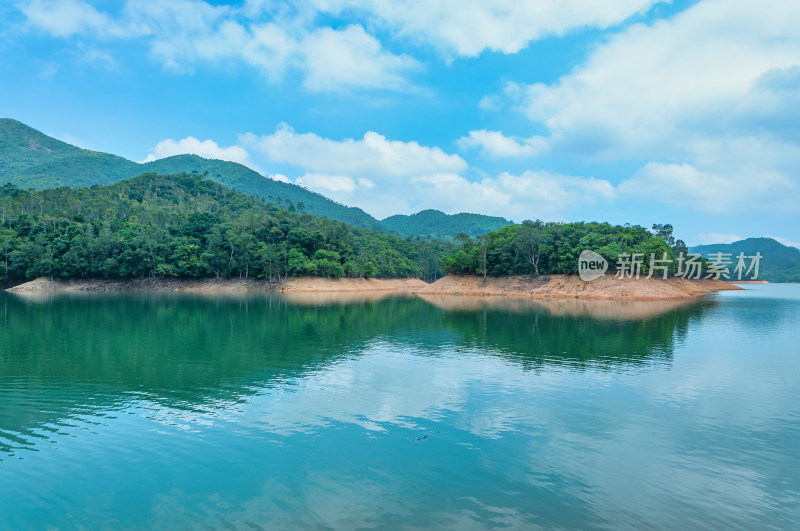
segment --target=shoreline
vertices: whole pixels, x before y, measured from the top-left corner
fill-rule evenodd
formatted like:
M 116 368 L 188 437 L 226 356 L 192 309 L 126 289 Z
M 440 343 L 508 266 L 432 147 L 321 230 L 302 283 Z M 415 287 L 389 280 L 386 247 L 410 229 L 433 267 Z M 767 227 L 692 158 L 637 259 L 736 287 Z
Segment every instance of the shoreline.
M 487 278 L 485 282 L 482 277 L 466 276 L 445 276 L 416 293 L 422 295 L 501 296 L 506 297 L 532 299 L 630 300 L 645 301 L 690 299 L 713 292 L 745 289 L 722 280 L 704 279 L 691 280 L 680 278 L 659 279 L 661 278 L 617 279 L 612 276 L 605 276 L 589 282 L 583 281 L 576 275 L 550 275 L 541 277 L 513 276 Z
M 708 279 L 689 280 L 680 278 L 658 279 L 617 279 L 613 277 L 603 277 L 590 282 L 582 281 L 577 275 L 552 275 L 539 277 L 519 276 L 497 277 L 461 276 L 447 275 L 430 284 L 415 278 L 398 279 L 352 278 L 328 279 L 317 277 L 294 277 L 278 282 L 249 279 L 170 279 L 156 278 L 121 280 L 95 279 L 77 279 L 55 282 L 42 277 L 5 290 L 20 295 L 55 293 L 86 293 L 132 291 L 202 293 L 246 293 L 250 292 L 277 293 L 328 294 L 335 298 L 336 293 L 361 294 L 390 294 L 394 292 L 430 296 L 460 296 L 499 297 L 528 299 L 636 300 L 640 301 L 671 300 L 684 300 L 719 291 L 745 289 L 727 281 Z
M 309 293 L 382 292 L 419 290 L 428 284 L 419 279 L 372 279 L 356 278 L 329 279 L 314 277 L 293 277 L 280 282 L 254 279 L 226 279 L 220 278 L 198 279 L 182 279 L 152 278 L 121 280 L 105 279 L 86 279 L 52 280 L 42 277 L 5 289 L 5 291 L 18 294 L 47 293 L 85 293 L 134 291 L 161 292 L 210 293 L 283 292 L 287 293 L 298 292 Z

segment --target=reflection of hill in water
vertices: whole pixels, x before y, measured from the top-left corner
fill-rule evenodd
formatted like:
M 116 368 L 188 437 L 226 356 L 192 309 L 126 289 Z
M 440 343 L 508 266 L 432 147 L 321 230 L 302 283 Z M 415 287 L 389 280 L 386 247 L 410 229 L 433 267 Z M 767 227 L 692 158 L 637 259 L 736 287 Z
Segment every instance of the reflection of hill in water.
M 593 368 L 615 368 L 671 358 L 675 340 L 685 336 L 692 319 L 699 319 L 715 303 L 704 298 L 689 302 L 640 302 L 622 303 L 617 307 L 606 301 L 544 301 L 504 307 L 491 301 L 485 301 L 481 308 L 447 310 L 445 323 L 460 333 L 460 343 L 508 355 L 526 367 L 549 365 L 565 365 L 576 368 L 590 362 Z
M 379 338 L 397 346 L 410 345 L 421 351 L 464 346 L 478 348 L 531 368 L 546 365 L 576 366 L 588 361 L 602 365 L 634 364 L 671 355 L 674 338 L 686 332 L 690 319 L 701 317 L 709 302 L 684 305 L 646 319 L 620 320 L 611 318 L 612 309 L 605 307 L 606 319 L 590 318 L 591 310 L 570 306 L 503 304 L 497 302 L 454 309 L 435 301 L 431 304 L 418 298 L 358 299 L 341 305 L 327 299 L 272 296 L 212 297 L 154 294 L 116 294 L 85 296 L 56 296 L 34 302 L 7 295 L 0 298 L 4 318 L 0 330 L 0 440 L 38 436 L 33 432 L 86 414 L 118 409 L 140 399 L 172 408 L 198 410 L 233 404 L 264 387 L 320 370 L 345 355 L 357 357 L 367 344 Z
M 499 296 L 475 296 L 418 294 L 422 299 L 437 307 L 447 311 L 500 311 L 512 313 L 546 313 L 553 316 L 580 317 L 588 317 L 604 320 L 642 320 L 656 317 L 677 309 L 697 304 L 697 300 L 690 299 L 653 301 L 639 300 L 569 299 L 534 299 L 510 298 Z

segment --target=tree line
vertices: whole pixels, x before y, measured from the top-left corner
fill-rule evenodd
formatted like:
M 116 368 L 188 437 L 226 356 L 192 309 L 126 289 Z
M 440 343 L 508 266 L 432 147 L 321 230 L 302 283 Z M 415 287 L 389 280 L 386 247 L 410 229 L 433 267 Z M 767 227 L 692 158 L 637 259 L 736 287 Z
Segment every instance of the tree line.
M 457 236 L 458 250 L 444 259 L 443 268 L 446 274 L 473 274 L 487 276 L 563 274 L 574 274 L 578 272 L 578 259 L 582 250 L 592 250 L 603 256 L 609 263 L 609 270 L 614 271 L 617 258 L 623 253 L 641 253 L 645 259 L 641 272 L 647 274 L 651 253 L 660 259 L 666 254 L 670 261 L 669 272 L 674 274 L 677 267 L 676 256 L 689 251 L 683 241 L 674 239 L 672 225 L 654 225 L 652 232 L 644 227 L 627 225 L 622 226 L 593 222 L 558 223 L 536 220 L 510 226 L 473 238 L 465 234 Z
M 605 223 L 551 223 L 527 221 L 472 238 L 462 233 L 453 242 L 391 235 L 302 212 L 302 205 L 280 200 L 267 201 L 237 192 L 197 175 L 144 175 L 114 184 L 75 189 L 65 187 L 41 191 L 23 190 L 9 183 L 0 189 L 0 281 L 7 283 L 44 276 L 51 278 L 116 278 L 172 277 L 187 278 L 259 278 L 277 282 L 288 276 L 408 278 L 415 277 L 432 281 L 446 274 L 475 274 L 484 276 L 566 274 L 576 274 L 581 250 L 592 249 L 607 258 L 613 272 L 615 258 L 623 252 L 670 257 L 671 261 L 687 247 L 672 236 L 672 225 L 655 225 L 652 231 L 640 226 L 616 226 Z M 646 260 L 642 272 L 648 272 Z
M 293 204 L 269 202 L 240 193 L 195 175 L 145 175 L 110 185 L 76 189 L 65 187 L 41 191 L 23 190 L 10 184 L 0 187 L 0 279 L 7 282 L 45 276 L 51 278 L 114 278 L 171 277 L 192 278 L 217 277 L 261 278 L 274 281 L 290 276 L 390 278 L 417 277 L 432 281 L 443 275 L 442 261 L 456 249 L 450 242 L 401 238 L 301 212 Z

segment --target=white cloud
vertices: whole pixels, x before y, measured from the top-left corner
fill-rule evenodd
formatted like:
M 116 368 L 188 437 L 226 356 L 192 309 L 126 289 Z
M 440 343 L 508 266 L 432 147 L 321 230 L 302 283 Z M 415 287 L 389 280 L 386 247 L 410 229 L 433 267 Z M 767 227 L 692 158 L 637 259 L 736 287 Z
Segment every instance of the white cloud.
M 793 211 L 800 209 L 800 190 L 795 169 L 800 161 L 800 113 L 796 103 L 800 101 L 800 33 L 795 22 L 800 19 L 800 3 L 780 1 L 753 3 L 747 0 L 704 0 L 668 20 L 633 25 L 597 48 L 581 66 L 551 85 L 539 84 L 507 90 L 507 96 L 522 91 L 524 109 L 531 119 L 549 127 L 549 149 L 563 155 L 577 155 L 594 162 L 634 161 L 644 164 L 630 182 L 621 186 L 624 192 L 717 211 L 729 211 L 740 208 L 776 208 Z
M 755 139 L 728 142 L 722 146 L 709 143 L 707 157 L 695 157 L 696 163 L 671 163 L 651 162 L 646 164 L 618 186 L 619 191 L 626 196 L 639 197 L 676 205 L 689 205 L 704 211 L 714 213 L 753 211 L 797 211 L 800 198 L 800 185 L 791 172 L 784 169 L 787 161 L 794 160 L 800 162 L 800 149 L 783 145 L 765 146 Z
M 697 236 L 699 246 L 700 245 L 715 244 L 727 244 L 745 239 L 743 237 L 737 234 L 715 233 L 702 233 Z
M 340 29 L 317 27 L 303 17 L 290 18 L 275 15 L 266 20 L 254 10 L 247 7 L 237 10 L 227 6 L 214 6 L 200 0 L 128 0 L 116 18 L 101 12 L 81 0 L 35 0 L 22 8 L 30 24 L 57 37 L 84 35 L 102 39 L 115 38 L 141 38 L 148 41 L 151 55 L 168 69 L 190 72 L 196 62 L 203 61 L 218 63 L 228 60 L 237 60 L 257 69 L 273 82 L 281 80 L 287 70 L 297 70 L 303 74 L 303 86 L 310 91 L 339 91 L 353 89 L 375 89 L 408 90 L 414 88 L 406 79 L 407 74 L 419 68 L 419 63 L 410 56 L 389 52 L 359 24 L 352 24 Z
M 798 187 L 785 175 L 755 168 L 750 171 L 723 174 L 699 170 L 691 164 L 673 164 L 650 162 L 639 170 L 630 178 L 619 185 L 620 192 L 625 195 L 650 199 L 677 205 L 699 205 L 706 211 L 718 213 L 736 209 L 745 210 L 782 208 L 791 209 Z M 787 197 L 783 196 L 787 191 L 792 193 Z
M 298 167 L 298 177 L 293 179 L 282 173 L 269 174 L 268 178 L 281 182 L 303 186 L 344 204 L 359 207 L 380 219 L 398 213 L 412 213 L 424 209 L 437 209 L 448 213 L 477 212 L 519 220 L 534 219 L 566 220 L 566 212 L 573 209 L 614 200 L 619 194 L 608 180 L 563 175 L 540 171 L 527 171 L 517 175 L 505 172 L 495 177 L 485 177 L 475 182 L 461 175 L 469 170 L 467 163 L 457 155 L 447 153 L 440 148 L 389 139 L 375 132 L 368 132 L 360 139 L 331 140 L 312 133 L 298 133 L 286 124 L 280 124 L 272 134 L 260 136 L 249 133 L 239 136 L 240 145 L 224 147 L 211 140 L 201 141 L 191 136 L 180 140 L 166 139 L 157 144 L 142 163 L 179 154 L 195 154 L 203 157 L 238 162 L 259 171 L 250 154 L 264 156 L 269 163 Z
M 286 175 L 280 174 L 272 174 L 268 175 L 268 179 L 269 178 L 276 181 L 286 183 L 291 183 L 291 181 Z
M 493 94 L 489 94 L 481 98 L 478 104 L 478 108 L 484 111 L 498 111 L 502 106 L 502 99 L 497 95 Z
M 238 24 L 227 21 L 232 9 L 226 6 L 213 6 L 203 1 L 189 0 L 167 0 L 156 2 L 145 0 L 127 0 L 120 23 L 128 28 L 127 37 L 142 37 L 149 41 L 151 54 L 160 61 L 165 67 L 179 70 L 189 68 L 193 62 L 200 59 L 207 60 L 218 60 L 228 57 L 234 53 L 242 53 L 244 46 L 241 32 L 236 31 Z
M 21 10 L 28 19 L 31 24 L 57 37 L 68 37 L 81 33 L 89 31 L 101 36 L 118 33 L 118 27 L 109 16 L 99 12 L 91 5 L 80 0 L 33 0 L 21 6 Z
M 399 213 L 410 213 L 431 207 L 449 213 L 478 212 L 517 219 L 534 218 L 563 219 L 566 210 L 583 205 L 612 200 L 618 196 L 614 187 L 607 180 L 567 176 L 553 173 L 528 171 L 518 175 L 506 173 L 472 182 L 461 174 L 469 170 L 466 161 L 457 155 L 445 153 L 441 148 L 388 139 L 376 132 L 369 132 L 359 139 L 334 140 L 311 133 L 298 133 L 286 124 L 280 124 L 272 135 L 257 136 L 250 133 L 240 136 L 239 142 L 254 152 L 262 153 L 273 163 L 288 164 L 298 167 L 303 173 L 295 182 L 345 204 L 359 207 L 380 218 Z
M 397 197 L 409 196 L 418 198 L 417 209 L 435 208 L 450 213 L 468 211 L 500 216 L 520 221 L 524 219 L 563 219 L 567 210 L 616 198 L 614 187 L 607 181 L 598 179 L 568 176 L 547 172 L 526 171 L 518 176 L 505 172 L 496 177 L 488 177 L 476 182 L 470 181 L 459 175 L 450 174 L 421 177 L 414 180 L 415 187 L 409 191 L 397 190 Z
M 476 56 L 486 50 L 515 54 L 533 40 L 585 27 L 607 28 L 647 10 L 659 0 L 612 0 L 602 3 L 591 0 L 541 0 L 536 2 L 463 0 L 393 2 L 381 0 L 314 0 L 294 5 L 282 5 L 271 2 L 249 1 L 242 6 L 213 5 L 203 0 L 127 0 L 117 14 L 102 11 L 82 0 L 32 0 L 21 8 L 31 25 L 58 37 L 89 36 L 102 39 L 117 38 L 144 38 L 149 44 L 151 54 L 167 68 L 189 72 L 197 61 L 218 62 L 234 58 L 256 68 L 272 81 L 280 80 L 288 69 L 295 69 L 304 73 L 303 86 L 312 91 L 367 89 L 409 90 L 414 88 L 406 76 L 420 68 L 419 62 L 411 56 L 389 52 L 364 26 L 384 29 L 397 37 L 435 47 L 447 56 Z M 333 15 L 351 23 L 341 28 L 325 27 L 318 24 Z
M 345 87 L 363 87 L 370 88 L 403 89 L 409 87 L 402 74 L 418 67 L 418 61 L 406 55 L 395 55 L 383 50 L 379 41 L 368 33 L 359 25 L 351 25 L 341 30 L 322 28 L 310 33 L 302 42 L 301 48 L 307 74 L 303 83 L 305 87 L 313 91 L 335 90 Z
M 461 149 L 480 148 L 485 155 L 498 158 L 505 157 L 530 157 L 538 155 L 547 148 L 546 142 L 542 137 L 516 138 L 505 136 L 502 132 L 483 130 L 469 131 L 469 135 L 456 140 Z
M 458 172 L 467 169 L 467 164 L 460 156 L 448 154 L 439 148 L 423 146 L 415 142 L 405 142 L 389 140 L 376 132 L 368 132 L 360 139 L 347 139 L 340 141 L 324 138 L 312 133 L 297 133 L 286 124 L 280 124 L 273 134 L 260 136 L 250 134 L 242 135 L 239 142 L 264 154 L 273 162 L 293 164 L 310 172 L 368 178 L 399 178 L 447 172 Z
M 201 141 L 194 137 L 190 136 L 180 140 L 166 139 L 159 142 L 142 162 L 144 163 L 180 154 L 192 154 L 211 159 L 216 159 L 240 163 L 256 171 L 260 171 L 251 160 L 246 149 L 238 145 L 222 147 L 212 140 Z
M 356 190 L 357 184 L 355 180 L 348 176 L 342 175 L 329 175 L 313 173 L 307 173 L 296 180 L 296 184 L 300 185 L 313 190 L 323 193 L 352 192 Z
M 295 182 L 345 204 L 357 206 L 380 218 L 397 213 L 409 213 L 432 207 L 450 213 L 469 211 L 503 216 L 515 219 L 536 218 L 563 219 L 566 210 L 584 205 L 612 200 L 618 196 L 610 181 L 530 171 L 517 175 L 506 173 L 472 182 L 461 174 L 469 169 L 467 163 L 457 155 L 447 153 L 437 147 L 422 146 L 416 142 L 390 140 L 375 132 L 368 132 L 360 139 L 331 140 L 312 133 L 298 133 L 286 124 L 281 124 L 273 134 L 261 136 L 249 134 L 240 136 L 240 142 L 253 151 L 264 155 L 273 163 L 287 164 L 298 167 L 303 174 Z
M 588 177 L 565 176 L 548 172 L 538 172 L 528 171 L 518 176 L 503 172 L 497 180 L 499 185 L 523 201 L 533 200 L 538 207 L 559 210 L 572 206 L 591 204 L 616 198 L 617 193 L 612 184 L 607 180 Z
M 478 181 L 471 181 L 456 173 L 437 173 L 394 179 L 382 179 L 368 182 L 336 174 L 308 173 L 297 179 L 297 183 L 346 204 L 359 207 L 379 218 L 399 213 L 411 213 L 426 209 L 437 209 L 447 213 L 476 212 L 518 220 L 539 218 L 553 220 L 566 220 L 565 214 L 568 210 L 615 199 L 616 195 L 613 185 L 606 180 L 568 176 L 545 172 L 528 171 L 518 175 L 504 173 L 496 177 L 488 177 Z
M 177 16 L 149 10 L 139 16 L 149 24 L 160 24 L 160 30 L 152 29 L 152 53 L 167 67 L 180 70 L 200 60 L 216 62 L 228 59 L 239 60 L 257 69 L 272 81 L 279 81 L 290 68 L 304 72 L 303 86 L 310 91 L 338 91 L 356 88 L 405 90 L 410 87 L 404 75 L 418 67 L 417 61 L 409 56 L 392 54 L 383 49 L 380 42 L 358 25 L 350 25 L 341 29 L 323 28 L 310 29 L 291 24 L 244 22 L 236 21 L 218 8 L 204 7 L 198 11 L 205 14 L 196 16 L 188 23 Z
M 800 242 L 791 240 L 787 238 L 782 237 L 770 234 L 765 234 L 764 237 L 771 238 L 775 240 L 784 245 L 800 249 Z
M 529 42 L 549 35 L 561 35 L 576 28 L 591 27 L 605 28 L 620 23 L 635 14 L 648 10 L 658 0 L 610 0 L 603 2 L 592 0 L 540 0 L 536 1 L 502 0 L 441 0 L 434 2 L 419 0 L 396 1 L 388 0 L 315 0 L 314 5 L 320 11 L 336 14 L 351 12 L 363 13 L 375 23 L 391 30 L 397 35 L 433 46 L 448 55 L 475 57 L 485 50 L 514 54 L 527 46 Z
M 599 152 L 632 148 L 663 152 L 663 143 L 676 154 L 690 152 L 694 136 L 687 138 L 674 134 L 690 127 L 699 127 L 701 133 L 716 132 L 730 127 L 730 118 L 721 122 L 708 119 L 735 112 L 761 75 L 775 69 L 789 68 L 800 63 L 800 34 L 792 21 L 800 17 L 800 5 L 795 2 L 771 2 L 770 8 L 742 0 L 705 0 L 668 21 L 660 20 L 649 26 L 638 24 L 611 39 L 609 43 L 598 48 L 585 64 L 553 85 L 536 84 L 528 87 L 527 111 L 533 119 L 545 122 L 552 130 L 556 141 L 580 143 L 581 150 Z

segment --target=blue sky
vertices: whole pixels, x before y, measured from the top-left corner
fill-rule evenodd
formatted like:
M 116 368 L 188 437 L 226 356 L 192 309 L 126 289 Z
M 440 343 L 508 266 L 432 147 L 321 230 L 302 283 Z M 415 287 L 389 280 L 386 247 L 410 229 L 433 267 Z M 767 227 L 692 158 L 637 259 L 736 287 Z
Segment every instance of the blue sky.
M 452 213 L 468 210 L 512 219 L 595 220 L 646 225 L 669 222 L 690 245 L 769 235 L 798 246 L 800 235 L 800 1 L 711 0 L 662 2 L 651 0 L 424 1 L 334 0 L 209 2 L 198 0 L 30 0 L 3 3 L 0 9 L 0 116 L 14 118 L 71 143 L 141 161 L 187 152 L 241 162 L 272 178 L 295 182 L 379 217 L 433 208 Z

